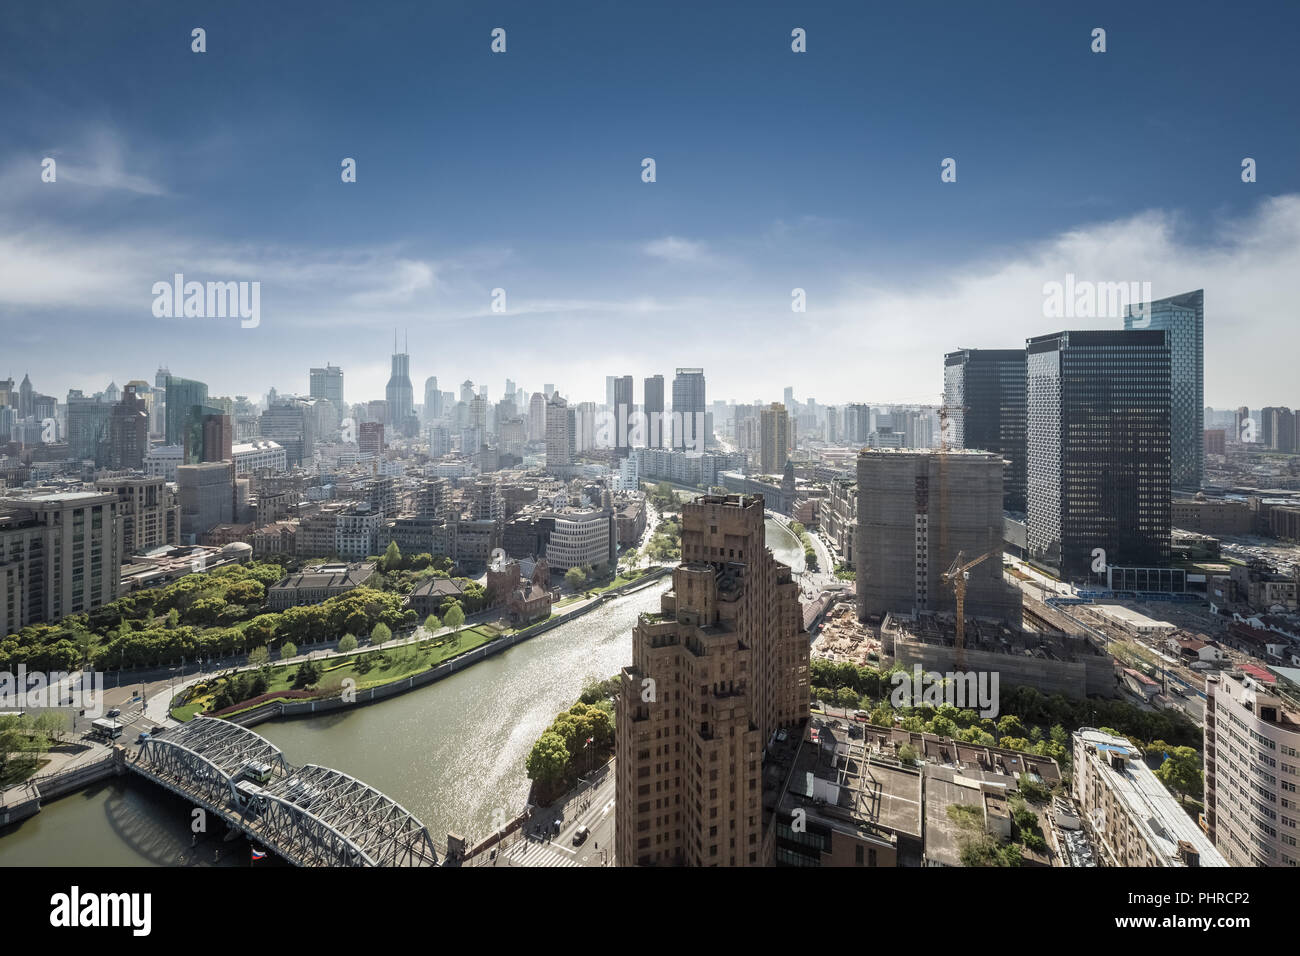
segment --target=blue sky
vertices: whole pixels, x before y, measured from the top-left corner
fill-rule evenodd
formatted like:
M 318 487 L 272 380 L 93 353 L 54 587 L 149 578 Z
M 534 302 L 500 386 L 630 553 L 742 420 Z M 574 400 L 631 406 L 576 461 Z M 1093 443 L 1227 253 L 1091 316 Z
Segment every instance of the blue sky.
M 310 364 L 342 364 L 350 401 L 382 396 L 394 326 L 409 329 L 412 378 L 486 382 L 496 398 L 507 375 L 531 390 L 553 381 L 573 397 L 601 399 L 605 374 L 671 374 L 674 365 L 704 365 L 713 397 L 772 400 L 786 384 L 821 401 L 938 401 L 942 353 L 958 346 L 1003 347 L 1063 326 L 1116 327 L 1117 320 L 1047 320 L 1041 286 L 1068 273 L 1095 281 L 1150 281 L 1155 295 L 1207 288 L 1206 398 L 1213 405 L 1292 403 L 1298 315 L 1283 282 L 1300 272 L 1300 78 L 1293 47 L 1300 9 L 1289 3 L 1042 4 L 652 3 L 113 4 L 22 5 L 6 13 L 0 57 L 0 375 L 30 371 L 38 388 L 57 395 L 151 375 L 161 362 L 223 394 L 305 389 Z M 261 281 L 262 323 L 153 318 L 151 285 L 180 271 L 189 279 Z M 358 182 L 340 182 L 341 158 L 357 159 Z M 942 158 L 957 159 L 957 183 L 940 183 Z M 490 313 L 491 289 L 506 289 L 507 314 Z M 59 181 L 40 182 L 40 161 L 56 158 Z M 1240 161 L 1257 160 L 1259 182 L 1241 183 Z M 492 28 L 507 30 L 507 53 L 490 53 Z M 1090 52 L 1092 28 L 1107 29 L 1107 53 Z M 207 53 L 190 52 L 190 30 L 207 30 Z M 792 28 L 807 30 L 807 54 L 790 51 Z M 807 290 L 808 312 L 790 312 L 793 287 Z M 641 182 L 641 159 L 656 159 L 657 183 Z

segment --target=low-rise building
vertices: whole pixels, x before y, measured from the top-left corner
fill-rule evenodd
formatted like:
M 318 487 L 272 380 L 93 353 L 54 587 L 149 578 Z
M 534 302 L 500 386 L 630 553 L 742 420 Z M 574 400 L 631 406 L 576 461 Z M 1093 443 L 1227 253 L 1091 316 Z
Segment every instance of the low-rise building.
M 290 607 L 317 604 L 368 584 L 377 574 L 376 565 L 370 562 L 347 564 L 327 564 L 309 568 L 297 573 L 289 575 L 270 587 L 267 592 L 268 603 L 272 611 L 282 611 Z

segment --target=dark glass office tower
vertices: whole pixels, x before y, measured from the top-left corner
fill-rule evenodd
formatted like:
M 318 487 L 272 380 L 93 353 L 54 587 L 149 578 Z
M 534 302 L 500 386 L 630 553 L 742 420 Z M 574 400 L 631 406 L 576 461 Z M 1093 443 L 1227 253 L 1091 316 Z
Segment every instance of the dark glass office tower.
M 615 456 L 619 458 L 627 457 L 629 450 L 628 440 L 630 432 L 632 415 L 635 410 L 633 398 L 634 380 L 632 375 L 614 376 L 613 383 L 613 397 L 614 401 L 612 411 L 615 417 Z
M 1026 350 L 1027 416 L 1027 535 L 1030 560 L 1066 579 L 1099 579 L 1093 571 L 1094 549 L 1104 549 L 1107 566 L 1166 567 L 1170 558 L 1170 352 L 1166 330 L 1133 331 L 1070 331 L 1030 338 Z
M 945 355 L 944 396 L 949 422 L 948 441 L 953 448 L 981 450 L 996 453 L 1008 462 L 1003 480 L 1003 509 L 1020 513 L 1026 512 L 1026 470 L 1025 351 L 1021 349 L 992 350 L 964 349 Z
M 1124 329 L 1151 329 L 1168 331 L 1171 356 L 1171 437 L 1172 483 L 1175 487 L 1194 491 L 1200 489 L 1204 473 L 1204 393 L 1203 389 L 1204 315 L 1204 294 L 1202 289 L 1151 302 L 1129 306 L 1124 322 Z
M 648 447 L 658 448 L 664 446 L 670 437 L 664 424 L 665 399 L 664 378 L 661 374 L 644 378 L 644 402 L 643 411 L 646 417 L 645 430 L 646 443 Z

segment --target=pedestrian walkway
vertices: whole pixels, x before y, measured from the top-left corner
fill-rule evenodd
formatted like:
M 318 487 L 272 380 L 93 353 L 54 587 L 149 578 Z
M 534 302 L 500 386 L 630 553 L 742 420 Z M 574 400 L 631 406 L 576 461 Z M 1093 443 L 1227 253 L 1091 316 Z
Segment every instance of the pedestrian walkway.
M 574 855 L 567 853 L 553 844 L 531 840 L 517 842 L 506 850 L 506 857 L 510 865 L 527 867 L 562 866 L 575 866 L 579 865 Z

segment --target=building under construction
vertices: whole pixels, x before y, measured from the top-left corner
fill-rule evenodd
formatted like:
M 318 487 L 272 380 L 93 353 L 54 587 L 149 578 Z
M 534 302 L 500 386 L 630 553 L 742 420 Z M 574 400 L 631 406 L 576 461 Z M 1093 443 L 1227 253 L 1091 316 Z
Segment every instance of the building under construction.
M 956 647 L 956 622 L 953 614 L 926 613 L 915 616 L 887 615 L 881 626 L 881 655 L 909 670 L 918 663 L 924 671 L 946 673 L 957 671 L 998 672 L 1001 687 L 1030 686 L 1047 695 L 1059 693 L 1069 697 L 1116 696 L 1117 689 L 1112 658 L 1101 651 L 1085 637 L 1058 632 L 1032 631 L 1000 620 L 966 617 L 962 649 Z
M 1019 624 L 1021 617 L 1021 592 L 1004 581 L 1002 568 L 1004 460 L 998 455 L 976 451 L 863 449 L 857 461 L 858 520 L 856 549 L 858 612 L 861 621 L 879 621 L 884 615 L 956 610 L 955 583 L 947 572 L 960 568 L 966 613 Z

